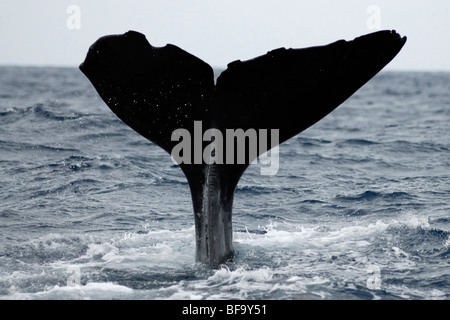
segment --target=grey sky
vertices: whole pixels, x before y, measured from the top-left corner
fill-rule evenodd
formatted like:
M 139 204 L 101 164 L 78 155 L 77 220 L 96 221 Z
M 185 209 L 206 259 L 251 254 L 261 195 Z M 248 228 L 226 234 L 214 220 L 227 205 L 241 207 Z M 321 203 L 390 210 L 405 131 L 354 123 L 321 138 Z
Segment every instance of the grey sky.
M 40 65 L 77 66 L 83 61 L 89 46 L 101 36 L 134 30 L 144 33 L 151 44 L 157 47 L 172 43 L 197 56 L 215 67 L 224 67 L 227 63 L 237 59 L 245 60 L 265 53 L 269 50 L 280 47 L 298 48 L 326 44 L 341 39 L 350 40 L 360 35 L 383 29 L 396 29 L 400 34 L 408 36 L 408 42 L 402 51 L 388 67 L 392 70 L 411 70 L 450 71 L 450 0 L 389 0 L 345 0 L 341 1 L 329 0 L 302 1 L 296 0 L 256 0 L 252 1 L 238 0 L 123 0 L 119 1 L 79 0 L 2 0 L 0 15 L 0 65 Z M 66 10 L 73 4 L 80 12 Z

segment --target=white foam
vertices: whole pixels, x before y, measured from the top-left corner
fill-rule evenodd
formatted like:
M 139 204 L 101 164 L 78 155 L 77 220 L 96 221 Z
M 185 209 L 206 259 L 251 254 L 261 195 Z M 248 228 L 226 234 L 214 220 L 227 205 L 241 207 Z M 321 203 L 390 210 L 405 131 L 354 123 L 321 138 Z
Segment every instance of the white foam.
M 266 282 L 271 280 L 273 276 L 273 272 L 270 268 L 266 267 L 261 268 L 253 270 L 247 270 L 244 268 L 239 268 L 235 270 L 231 271 L 228 267 L 222 267 L 211 276 L 207 281 L 210 286 L 216 286 L 236 284 L 247 284 L 251 282 Z
M 194 229 L 192 227 L 186 230 L 164 230 L 150 231 L 146 234 L 126 233 L 104 241 L 95 241 L 89 244 L 85 254 L 73 260 L 72 263 L 80 263 L 85 267 L 106 266 L 120 268 L 134 266 L 134 267 L 145 266 L 146 268 L 159 267 L 175 267 L 181 265 L 194 263 L 195 248 L 194 243 Z
M 334 249 L 346 248 L 350 245 L 353 247 L 362 247 L 370 245 L 368 238 L 372 234 L 376 234 L 385 230 L 390 225 L 381 221 L 375 223 L 366 225 L 356 225 L 344 226 L 324 232 L 320 226 L 299 226 L 296 231 L 291 231 L 283 230 L 283 226 L 279 227 L 272 224 L 266 229 L 266 233 L 261 235 L 253 235 L 250 237 L 245 233 L 236 233 L 234 237 L 235 241 L 239 243 L 263 247 L 293 248 L 303 248 L 306 250 L 316 248 L 333 246 Z
M 215 271 L 206 279 L 200 279 L 196 281 L 181 281 L 177 284 L 164 288 L 158 290 L 161 297 L 165 299 L 187 299 L 191 300 L 204 299 L 246 299 L 249 292 L 269 292 L 275 284 L 273 280 L 274 273 L 272 269 L 265 267 L 249 270 L 243 268 L 239 268 L 235 270 L 231 270 L 225 266 Z
M 312 250 L 325 249 L 331 252 L 335 250 L 339 251 L 351 249 L 363 248 L 371 245 L 372 240 L 387 230 L 392 227 L 400 227 L 405 226 L 411 228 L 415 228 L 420 227 L 425 229 L 430 228 L 428 217 L 424 216 L 417 216 L 416 214 L 408 212 L 400 216 L 383 218 L 374 221 L 354 220 L 350 223 L 343 222 L 339 225 L 335 223 L 331 226 L 322 226 L 314 224 L 306 225 L 298 225 L 294 230 L 291 223 L 276 223 L 270 222 L 266 227 L 259 227 L 265 230 L 265 234 L 249 234 L 249 232 L 236 232 L 234 235 L 234 241 L 241 244 L 271 249 L 275 248 L 300 250 L 301 248 L 303 253 Z
M 394 243 L 378 250 L 384 250 L 381 254 L 373 252 L 373 245 L 379 246 L 380 236 L 389 243 L 389 228 L 406 226 L 412 228 L 429 226 L 428 219 L 415 217 L 414 213 L 375 220 L 366 219 L 343 221 L 339 224 L 323 225 L 310 224 L 296 225 L 292 221 L 271 223 L 264 227 L 265 233 L 234 232 L 236 254 L 235 262 L 229 268 L 223 267 L 217 270 L 204 269 L 195 264 L 194 226 L 178 230 L 150 230 L 146 233 L 123 233 L 107 239 L 91 238 L 80 238 L 87 245 L 87 249 L 82 256 L 68 261 L 59 260 L 27 272 L 17 271 L 1 277 L 2 281 L 8 281 L 12 284 L 8 289 L 10 294 L 1 297 L 7 299 L 131 299 L 138 297 L 157 299 L 244 299 L 267 296 L 276 297 L 305 297 L 326 298 L 332 296 L 336 287 L 355 291 L 366 285 L 369 277 L 374 277 L 374 265 L 380 272 L 375 276 L 381 276 L 381 289 L 387 288 L 382 276 L 391 269 L 406 271 L 416 268 L 413 257 Z M 163 270 L 169 274 L 174 270 L 177 275 L 188 268 L 196 269 L 195 279 L 170 282 L 158 288 L 135 290 L 122 285 L 108 282 L 89 282 L 84 286 L 79 284 L 63 286 L 53 286 L 56 282 L 61 284 L 61 278 L 70 277 L 69 271 L 79 270 L 82 284 L 90 280 L 90 273 L 98 274 L 104 268 L 120 271 Z M 52 279 L 52 287 L 38 288 L 38 293 L 21 293 L 23 282 L 33 282 L 37 279 Z M 414 296 L 414 292 L 403 288 L 389 287 L 390 292 L 400 292 L 406 296 Z M 60 244 L 51 242 L 58 236 L 52 235 L 47 243 L 49 249 Z M 433 295 L 438 298 L 445 295 L 436 291 Z M 251 263 L 255 258 L 258 262 L 257 267 Z
M 85 285 L 63 286 L 55 286 L 45 291 L 34 293 L 14 293 L 6 297 L 6 299 L 19 300 L 86 300 L 109 299 L 123 299 L 132 298 L 133 290 L 127 287 L 107 282 L 108 283 L 89 283 Z

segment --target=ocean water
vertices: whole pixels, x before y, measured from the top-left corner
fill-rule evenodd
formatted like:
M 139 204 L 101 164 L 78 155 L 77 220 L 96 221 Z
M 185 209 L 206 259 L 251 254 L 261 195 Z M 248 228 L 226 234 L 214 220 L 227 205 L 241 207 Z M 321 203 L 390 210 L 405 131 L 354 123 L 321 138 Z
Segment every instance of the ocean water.
M 0 67 L 0 299 L 361 299 L 450 299 L 450 73 L 382 72 L 326 118 L 281 146 L 279 170 L 275 176 L 261 176 L 259 166 L 251 166 L 241 179 L 235 194 L 233 221 L 235 257 L 232 262 L 214 269 L 195 263 L 193 215 L 188 185 L 182 173 L 166 153 L 124 125 L 103 103 L 88 80 L 75 68 Z

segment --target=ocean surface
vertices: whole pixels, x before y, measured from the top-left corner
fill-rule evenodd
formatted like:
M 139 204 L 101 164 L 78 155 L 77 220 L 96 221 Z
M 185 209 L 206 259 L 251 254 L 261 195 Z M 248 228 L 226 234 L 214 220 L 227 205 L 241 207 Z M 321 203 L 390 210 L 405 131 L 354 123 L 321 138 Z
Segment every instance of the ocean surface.
M 233 230 L 235 259 L 215 270 L 194 262 L 194 222 L 189 187 L 181 171 L 164 151 L 140 136 L 120 121 L 103 102 L 83 74 L 75 68 L 0 67 L 0 299 L 400 299 L 450 299 L 450 73 L 382 72 L 331 114 L 312 127 L 279 147 L 279 172 L 273 176 L 261 176 L 258 165 L 250 166 L 238 185 L 234 199 Z

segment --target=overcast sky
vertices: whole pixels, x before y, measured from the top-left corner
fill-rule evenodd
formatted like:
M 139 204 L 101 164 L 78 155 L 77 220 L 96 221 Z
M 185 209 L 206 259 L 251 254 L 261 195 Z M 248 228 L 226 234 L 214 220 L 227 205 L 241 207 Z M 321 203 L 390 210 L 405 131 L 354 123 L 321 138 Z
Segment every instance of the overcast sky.
M 340 39 L 350 40 L 360 35 L 383 29 L 393 29 L 408 37 L 408 42 L 396 59 L 387 68 L 391 70 L 409 70 L 450 71 L 450 0 L 370 0 L 316 0 L 312 1 L 290 0 L 220 0 L 104 0 L 1 0 L 0 17 L 0 65 L 37 65 L 78 66 L 84 59 L 90 45 L 101 36 L 109 34 L 120 34 L 132 29 L 144 33 L 153 46 L 163 46 L 168 43 L 174 44 L 202 59 L 214 67 L 225 67 L 227 63 L 237 59 L 246 60 L 278 47 L 297 48 L 327 44 Z

